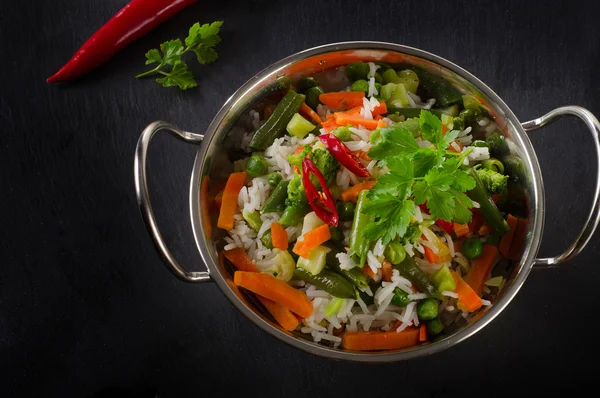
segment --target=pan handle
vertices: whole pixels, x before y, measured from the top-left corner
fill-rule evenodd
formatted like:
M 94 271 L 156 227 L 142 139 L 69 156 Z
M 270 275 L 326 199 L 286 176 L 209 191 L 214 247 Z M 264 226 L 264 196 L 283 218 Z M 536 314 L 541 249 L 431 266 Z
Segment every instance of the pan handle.
M 553 110 L 541 117 L 521 124 L 527 133 L 541 127 L 550 122 L 555 118 L 567 115 L 576 116 L 584 122 L 590 131 L 595 146 L 597 157 L 597 165 L 598 169 L 596 179 L 596 184 L 592 202 L 592 207 L 581 231 L 573 243 L 561 254 L 555 257 L 543 258 L 538 258 L 534 260 L 534 266 L 547 266 L 558 265 L 571 259 L 580 253 L 585 247 L 590 240 L 600 221 L 600 124 L 598 120 L 591 112 L 580 106 L 565 106 Z
M 143 219 L 157 249 L 168 269 L 172 272 L 180 279 L 187 282 L 206 282 L 211 280 L 209 272 L 205 271 L 199 272 L 192 272 L 184 270 L 173 256 L 166 244 L 159 230 L 151 204 L 147 184 L 146 164 L 148 147 L 151 140 L 155 134 L 161 131 L 165 131 L 185 142 L 200 145 L 205 135 L 182 131 L 178 128 L 164 121 L 155 121 L 147 126 L 142 133 L 138 141 L 134 161 L 134 171 L 135 187 L 138 203 Z

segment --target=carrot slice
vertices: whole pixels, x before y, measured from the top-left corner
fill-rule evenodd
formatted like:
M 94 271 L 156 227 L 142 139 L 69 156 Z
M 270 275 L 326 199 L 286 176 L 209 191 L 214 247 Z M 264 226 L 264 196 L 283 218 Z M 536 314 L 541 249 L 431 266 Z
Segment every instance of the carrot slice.
M 232 173 L 229 177 L 224 190 L 220 212 L 217 224 L 218 227 L 229 231 L 233 228 L 234 222 L 234 217 L 237 206 L 239 192 L 245 186 L 246 172 L 239 172 L 237 173 Z
M 462 224 L 454 223 L 453 225 L 453 229 L 457 237 L 461 237 L 466 235 L 469 233 L 469 229 L 468 224 Z
M 369 130 L 373 130 L 377 128 L 378 121 L 373 119 L 369 119 L 359 116 L 352 116 L 343 114 L 338 112 L 339 113 L 334 113 L 335 120 L 338 125 L 343 126 L 350 124 L 354 126 L 362 126 Z
M 428 261 L 432 264 L 439 264 L 450 261 L 453 258 L 448 254 L 443 256 L 439 256 L 439 255 L 433 252 L 433 250 L 428 247 L 423 245 L 423 246 L 425 253 L 424 253 Z
M 293 252 L 302 257 L 307 258 L 309 255 L 311 250 L 325 242 L 331 238 L 331 233 L 328 225 L 326 224 L 318 227 L 304 234 L 302 241 L 297 241 L 293 249 Z
M 391 263 L 386 259 L 385 259 L 382 264 L 382 277 L 383 281 L 387 282 L 391 282 L 392 280 L 393 268 Z M 371 268 L 369 267 L 365 267 L 369 269 Z
M 298 319 L 289 309 L 282 305 L 274 302 L 259 295 L 256 296 L 259 300 L 280 325 L 286 330 L 291 331 L 295 330 L 299 326 L 300 322 Z
M 427 329 L 425 324 L 423 324 L 420 326 L 419 333 L 419 342 L 423 342 L 427 341 Z
M 362 110 L 362 106 L 358 106 L 345 111 L 340 111 L 328 116 L 332 116 L 335 120 L 335 115 L 341 116 L 356 117 L 360 117 L 361 112 Z
M 325 129 L 326 133 L 329 133 L 338 127 L 338 126 L 334 118 L 333 117 L 328 119 L 324 122 L 322 122 L 322 128 Z
M 415 328 L 408 328 L 400 332 L 393 331 L 385 332 L 344 332 L 342 335 L 342 347 L 349 350 L 360 351 L 391 350 L 409 347 L 417 345 L 419 341 L 419 329 Z
M 303 318 L 309 317 L 313 311 L 313 307 L 311 302 L 303 291 L 296 289 L 285 282 L 274 277 L 268 274 L 253 272 L 236 271 L 234 274 L 234 281 L 235 285 L 242 287 L 257 294 L 282 305 Z
M 386 124 L 388 123 L 386 123 L 382 120 L 378 120 L 377 127 L 377 129 L 385 127 L 389 126 Z
M 527 219 L 519 218 L 517 221 L 517 225 L 515 230 L 514 237 L 511 243 L 507 258 L 514 260 L 518 260 L 521 254 L 525 241 L 527 233 L 527 227 L 528 221 Z
M 373 117 L 375 117 L 387 113 L 387 106 L 385 102 L 383 101 L 379 101 L 379 105 L 375 107 L 371 113 L 372 113 Z
M 333 92 L 321 94 L 319 97 L 320 102 L 332 109 L 347 109 L 360 106 L 363 104 L 363 99 L 365 96 L 365 92 L 359 92 L 345 91 L 343 92 Z
M 458 305 L 459 309 L 468 311 L 472 312 L 478 309 L 482 306 L 481 298 L 475 292 L 455 271 L 451 270 L 454 279 L 456 284 L 456 289 L 453 291 L 458 294 Z
M 224 251 L 225 256 L 237 269 L 241 271 L 254 272 L 258 272 L 258 270 L 252 262 L 246 252 L 243 248 L 235 248 L 230 250 Z
M 356 202 L 359 194 L 361 191 L 366 189 L 368 190 L 372 188 L 376 184 L 376 180 L 366 180 L 349 188 L 345 191 L 340 194 L 341 200 L 346 201 L 352 201 Z
M 485 244 L 481 256 L 472 261 L 470 270 L 464 280 L 473 290 L 478 296 L 482 295 L 484 283 L 487 280 L 495 260 L 498 255 L 498 250 L 496 246 Z
M 281 250 L 287 250 L 288 246 L 288 238 L 286 230 L 279 223 L 275 222 L 271 224 L 272 242 L 273 246 Z
M 305 103 L 303 103 L 299 109 L 299 113 L 306 117 L 310 118 L 313 121 L 317 124 L 320 125 L 322 124 L 322 121 L 319 115 L 311 108 Z
M 515 232 L 518 222 L 517 218 L 509 214 L 507 218 L 507 222 L 510 227 L 510 231 L 504 234 L 500 240 L 499 249 L 500 252 L 504 257 L 509 258 L 509 252 L 514 236 Z

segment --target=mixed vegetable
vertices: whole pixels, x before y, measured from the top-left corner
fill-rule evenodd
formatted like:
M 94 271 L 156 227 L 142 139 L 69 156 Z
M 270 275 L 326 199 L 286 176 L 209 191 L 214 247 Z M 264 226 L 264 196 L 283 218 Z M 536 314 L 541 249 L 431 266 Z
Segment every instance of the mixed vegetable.
M 509 191 L 518 189 L 525 175 L 521 160 L 510 154 L 508 143 L 476 96 L 464 95 L 442 79 L 421 70 L 360 62 L 346 65 L 347 90 L 324 92 L 316 75 L 299 79 L 276 104 L 264 104 L 263 119 L 246 143 L 251 154 L 237 163 L 238 171 L 231 174 L 220 197 L 218 227 L 228 231 L 224 255 L 236 269 L 233 283 L 256 294 L 265 308 L 283 328 L 313 335 L 313 339 L 351 350 L 379 350 L 404 348 L 438 338 L 451 323 L 469 318 L 492 302 L 506 280 L 504 275 L 493 275 L 496 265 L 504 259 L 518 260 L 525 241 L 528 220 L 507 213 L 506 209 L 519 209 Z M 422 103 L 421 95 L 432 99 Z

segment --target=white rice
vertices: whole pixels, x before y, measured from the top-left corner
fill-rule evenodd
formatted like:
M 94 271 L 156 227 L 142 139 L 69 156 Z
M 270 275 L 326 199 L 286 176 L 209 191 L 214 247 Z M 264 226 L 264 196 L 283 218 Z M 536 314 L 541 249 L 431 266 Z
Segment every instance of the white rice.
M 373 249 L 373 253 L 376 257 L 380 257 L 383 256 L 384 252 L 386 246 L 382 244 L 382 240 L 381 239 L 382 238 L 378 239 Z
M 372 62 L 368 62 L 369 70 L 367 77 L 370 78 L 374 78 L 374 76 L 376 72 L 381 66 L 376 64 Z
M 420 207 L 417 205 L 415 205 L 414 208 L 414 216 L 416 220 L 418 223 L 422 223 L 423 221 L 423 216 Z
M 372 114 L 372 110 L 370 102 L 365 96 L 363 99 L 363 106 L 361 109 L 360 114 L 363 118 L 372 120 L 373 118 Z
M 364 129 L 359 129 L 354 127 L 350 127 L 349 129 L 353 134 L 355 136 L 351 137 L 356 141 L 368 141 L 369 139 L 369 131 Z
M 455 293 L 451 291 L 443 291 L 440 293 L 444 296 L 454 298 L 458 298 L 458 294 Z
M 380 93 L 377 90 L 375 85 L 375 81 L 374 77 L 370 77 L 369 80 L 368 96 L 372 98 Z
M 480 204 L 478 202 L 474 201 L 472 201 L 473 207 L 476 208 L 480 208 Z
M 369 250 L 367 254 L 367 263 L 370 268 L 375 275 L 382 266 L 381 262 L 378 260 L 371 250 Z
M 414 254 L 413 245 L 409 243 L 406 243 L 404 246 L 404 248 L 409 256 L 412 257 L 414 257 Z
M 411 300 L 420 300 L 424 299 L 428 297 L 428 295 L 424 293 L 411 293 L 413 294 L 409 294 L 408 297 Z
M 358 266 L 354 261 L 351 256 L 346 253 L 342 252 L 336 254 L 336 257 L 340 263 L 340 268 L 343 270 L 349 270 Z
M 492 304 L 489 300 L 481 299 L 482 305 L 485 306 L 492 306 Z

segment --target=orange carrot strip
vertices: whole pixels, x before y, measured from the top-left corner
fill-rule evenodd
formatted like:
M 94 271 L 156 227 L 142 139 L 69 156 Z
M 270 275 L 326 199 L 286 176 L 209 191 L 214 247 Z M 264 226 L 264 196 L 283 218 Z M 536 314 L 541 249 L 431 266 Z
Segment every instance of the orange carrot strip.
M 377 278 L 377 274 L 375 274 L 372 270 L 370 266 L 366 265 L 364 265 L 362 270 L 364 275 L 374 280 Z
M 379 105 L 374 108 L 372 112 L 373 117 L 379 116 L 383 114 L 387 113 L 387 106 L 385 102 L 383 101 L 379 101 Z
M 469 229 L 468 224 L 462 224 L 454 223 L 453 228 L 455 233 L 457 237 L 461 237 L 466 235 L 469 233 Z
M 510 227 L 510 231 L 504 234 L 500 240 L 499 249 L 500 252 L 504 257 L 509 258 L 510 253 L 509 252 L 514 236 L 515 232 L 518 222 L 517 218 L 509 214 L 507 218 L 507 222 Z
M 288 238 L 286 230 L 277 222 L 271 223 L 272 242 L 273 246 L 281 250 L 287 250 L 288 246 Z
M 220 209 L 222 202 L 224 190 L 221 190 L 215 197 L 214 202 L 217 209 Z
M 341 116 L 360 116 L 360 114 L 362 110 L 362 106 L 358 106 L 345 111 L 334 112 L 336 113 L 328 116 L 333 116 L 331 117 L 335 118 L 335 114 L 337 114 Z
M 309 317 L 313 311 L 313 307 L 311 302 L 303 291 L 296 289 L 285 282 L 276 278 L 269 274 L 253 272 L 236 271 L 234 274 L 234 281 L 235 285 L 242 287 L 257 294 L 284 306 L 285 307 L 304 318 Z
M 401 332 L 392 331 L 386 332 L 344 332 L 342 335 L 342 347 L 349 350 L 360 351 L 389 350 L 405 348 L 417 345 L 419 341 L 419 329 L 415 328 L 408 328 Z
M 496 246 L 485 244 L 481 256 L 475 259 L 471 263 L 471 267 L 467 275 L 464 280 L 473 290 L 480 297 L 483 291 L 484 283 L 487 280 L 493 265 L 494 261 L 498 255 L 498 250 Z
M 312 120 L 319 125 L 323 123 L 319 115 L 314 111 L 305 103 L 303 103 L 299 109 L 299 113 L 306 117 L 310 118 Z
M 237 173 L 232 173 L 229 177 L 224 190 L 220 212 L 217 224 L 218 227 L 229 231 L 233 228 L 234 222 L 234 217 L 237 206 L 239 192 L 245 186 L 246 172 L 239 172 Z
M 258 270 L 252 262 L 246 252 L 243 248 L 235 248 L 230 250 L 224 251 L 225 256 L 237 269 L 241 271 L 254 272 L 258 272 Z
M 297 241 L 293 249 L 293 252 L 302 257 L 307 258 L 309 255 L 311 250 L 325 242 L 331 238 L 331 233 L 328 225 L 324 224 L 304 234 L 302 241 Z
M 434 253 L 433 250 L 428 247 L 423 245 L 423 246 L 425 253 L 424 253 L 428 261 L 432 264 L 439 264 L 450 261 L 453 258 L 448 254 L 443 256 L 439 256 L 439 255 Z
M 346 201 L 352 201 L 356 202 L 359 194 L 363 190 L 370 189 L 375 185 L 376 181 L 374 180 L 366 180 L 349 188 L 345 191 L 340 194 L 341 200 Z
M 478 309 L 482 306 L 481 298 L 477 294 L 455 271 L 451 270 L 454 279 L 456 284 L 456 289 L 453 291 L 458 294 L 458 305 L 459 309 L 468 311 L 472 312 Z
M 517 221 L 517 225 L 515 230 L 514 237 L 511 244 L 507 258 L 514 260 L 518 260 L 524 245 L 527 233 L 527 228 L 528 220 L 520 218 Z
M 419 342 L 423 342 L 427 341 L 427 329 L 425 324 L 423 324 L 420 326 L 419 333 Z
M 326 120 L 326 121 L 322 123 L 322 128 L 324 128 L 326 132 L 326 133 L 330 133 L 330 132 L 338 127 L 338 126 L 334 118 L 333 117 Z
M 387 282 L 391 282 L 392 280 L 393 268 L 391 263 L 386 259 L 385 259 L 382 264 L 382 277 L 383 281 Z M 366 267 L 369 268 L 371 267 Z
M 342 113 L 334 113 L 335 120 L 338 125 L 343 126 L 350 124 L 354 126 L 358 126 L 360 125 L 366 128 L 366 129 L 373 130 L 377 128 L 378 121 L 373 119 L 369 119 L 359 116 L 352 116 L 346 115 Z
M 385 127 L 389 126 L 386 124 L 388 123 L 386 123 L 382 120 L 378 120 L 377 127 L 377 129 Z
M 296 329 L 299 326 L 300 322 L 297 318 L 289 309 L 282 305 L 274 302 L 259 295 L 256 296 L 259 300 L 271 314 L 275 319 L 285 330 L 292 331 Z
M 332 109 L 347 109 L 360 106 L 363 104 L 363 99 L 365 96 L 365 92 L 358 92 L 346 91 L 344 92 L 333 92 L 321 94 L 319 97 L 320 102 Z

